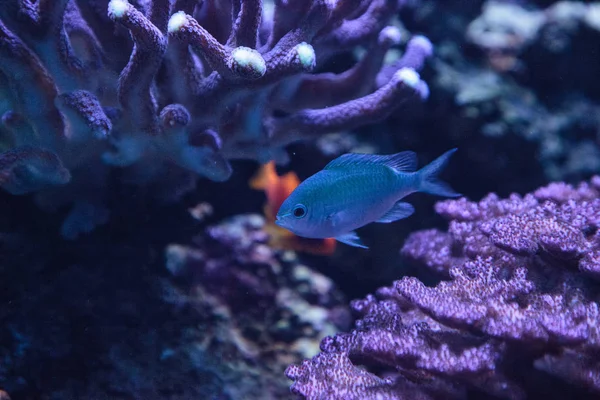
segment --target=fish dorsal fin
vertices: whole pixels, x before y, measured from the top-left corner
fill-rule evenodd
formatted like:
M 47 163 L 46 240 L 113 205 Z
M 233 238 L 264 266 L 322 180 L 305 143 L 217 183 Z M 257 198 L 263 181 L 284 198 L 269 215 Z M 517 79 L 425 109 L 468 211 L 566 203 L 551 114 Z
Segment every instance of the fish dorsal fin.
M 333 160 L 323 168 L 329 170 L 333 169 L 346 168 L 353 165 L 360 165 L 369 164 L 384 165 L 398 172 L 412 172 L 416 171 L 417 165 L 417 158 L 415 153 L 411 151 L 405 151 L 390 155 L 380 155 L 353 153 L 345 154 Z

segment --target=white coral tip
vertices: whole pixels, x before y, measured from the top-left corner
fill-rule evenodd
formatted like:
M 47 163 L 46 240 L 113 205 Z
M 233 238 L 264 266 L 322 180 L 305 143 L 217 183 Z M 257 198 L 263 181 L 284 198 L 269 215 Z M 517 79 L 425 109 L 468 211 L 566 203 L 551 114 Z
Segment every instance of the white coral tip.
M 174 13 L 171 17 L 168 22 L 168 32 L 171 33 L 179 31 L 187 22 L 187 17 L 185 13 L 186 12 L 180 11 L 175 13 Z
M 402 68 L 396 72 L 397 78 L 409 86 L 415 88 L 419 85 L 420 80 L 420 76 L 414 69 L 410 68 Z
M 123 18 L 127 10 L 128 10 L 129 4 L 126 0 L 111 0 L 108 5 L 108 13 L 110 18 Z

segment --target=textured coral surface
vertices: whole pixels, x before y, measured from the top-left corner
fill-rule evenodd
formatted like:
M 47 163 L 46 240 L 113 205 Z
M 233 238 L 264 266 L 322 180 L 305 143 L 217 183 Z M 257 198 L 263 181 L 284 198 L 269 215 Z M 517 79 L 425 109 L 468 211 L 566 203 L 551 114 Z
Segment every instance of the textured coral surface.
M 491 193 L 479 202 L 471 202 L 465 199 L 441 201 L 436 206 L 437 212 L 451 222 L 448 231 L 429 230 L 413 233 L 402 249 L 403 256 L 442 275 L 444 280 L 434 286 L 426 286 L 415 277 L 406 277 L 364 299 L 354 301 L 351 306 L 359 317 L 354 331 L 327 338 L 321 343 L 322 354 L 288 368 L 286 374 L 293 380 L 292 391 L 308 399 L 330 398 L 334 399 L 421 398 L 562 398 L 567 394 L 577 393 L 577 398 L 596 398 L 600 393 L 600 296 L 598 253 L 600 249 L 600 178 L 594 177 L 591 182 L 574 187 L 561 183 L 552 184 L 524 197 L 514 195 L 504 200 Z

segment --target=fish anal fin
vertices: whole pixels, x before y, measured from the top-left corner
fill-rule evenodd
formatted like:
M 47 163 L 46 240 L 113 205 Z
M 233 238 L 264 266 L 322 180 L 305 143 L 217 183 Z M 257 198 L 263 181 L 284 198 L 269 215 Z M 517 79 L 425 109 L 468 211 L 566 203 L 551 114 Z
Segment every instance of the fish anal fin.
M 356 232 L 352 231 L 335 237 L 335 239 L 350 246 L 363 248 L 368 249 L 368 246 L 364 245 L 361 240 L 358 236 Z
M 375 222 L 382 223 L 391 223 L 391 222 L 406 218 L 413 214 L 415 210 L 411 204 L 404 202 L 396 202 L 393 207 Z
M 415 153 L 411 151 L 405 151 L 390 155 L 383 155 L 365 154 L 353 153 L 345 154 L 331 161 L 324 169 L 332 169 L 347 168 L 354 165 L 362 165 L 366 164 L 379 165 L 384 165 L 398 172 L 414 172 L 417 168 L 417 158 Z

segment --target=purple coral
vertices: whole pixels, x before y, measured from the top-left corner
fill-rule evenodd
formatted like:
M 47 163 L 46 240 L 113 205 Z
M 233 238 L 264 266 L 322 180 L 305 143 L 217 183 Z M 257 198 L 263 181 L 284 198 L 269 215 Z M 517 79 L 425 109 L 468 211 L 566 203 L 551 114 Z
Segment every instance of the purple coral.
M 441 201 L 436 206 L 437 212 L 451 221 L 448 232 L 431 230 L 414 233 L 405 243 L 402 254 L 413 262 L 432 269 L 446 279 L 431 288 L 413 277 L 406 277 L 362 300 L 354 301 L 351 306 L 359 317 L 354 331 L 325 339 L 321 345 L 323 353 L 287 370 L 288 377 L 294 380 L 292 391 L 309 399 L 326 398 L 406 398 L 405 383 L 417 384 L 423 394 L 438 398 L 559 398 L 567 393 L 579 398 L 595 398 L 600 392 L 600 300 L 598 281 L 600 267 L 598 263 L 600 215 L 600 177 L 574 187 L 562 183 L 552 184 L 523 197 L 514 195 L 504 200 L 492 194 L 477 203 L 465 199 Z M 358 394 L 344 397 L 358 364 L 365 365 L 362 375 L 374 372 L 385 374 L 386 380 L 378 381 L 371 375 L 371 382 L 378 382 L 377 388 L 358 386 Z M 434 381 L 437 392 L 431 392 Z
M 328 1 L 324 0 L 264 2 L 260 0 L 229 1 L 159 0 L 150 1 L 104 0 L 82 1 L 68 0 L 35 2 L 13 0 L 4 2 L 0 14 L 0 73 L 3 122 L 0 128 L 0 187 L 14 194 L 38 192 L 38 203 L 51 210 L 69 201 L 100 209 L 102 215 L 108 214 L 102 205 L 108 165 L 122 167 L 127 182 L 164 185 L 166 191 L 182 192 L 197 175 L 218 181 L 227 180 L 232 173 L 229 160 L 243 158 L 265 162 L 269 160 L 286 161 L 285 145 L 330 131 L 348 129 L 384 118 L 406 101 L 426 97 L 429 89 L 416 72 L 433 49 L 429 41 L 419 35 L 409 42 L 405 57 L 388 66 L 383 66 L 387 50 L 400 42 L 399 29 L 387 25 L 402 2 L 385 0 Z M 339 53 L 351 51 L 360 46 L 367 48 L 366 54 L 351 68 L 339 74 L 312 72 Z M 62 230 L 75 237 L 80 231 L 77 221 L 90 224 L 74 213 Z M 59 191 L 42 189 L 70 184 Z M 40 173 L 40 155 L 46 160 Z M 186 174 L 171 172 L 178 167 Z

